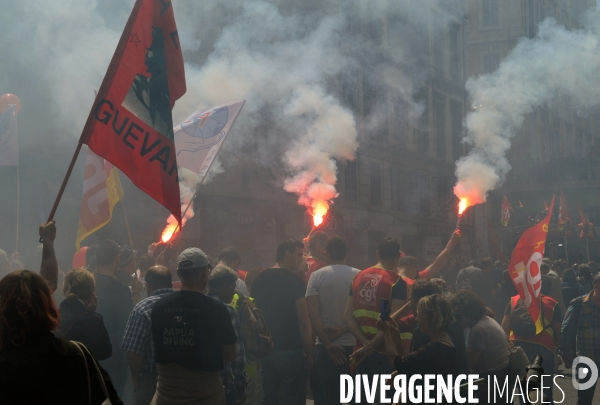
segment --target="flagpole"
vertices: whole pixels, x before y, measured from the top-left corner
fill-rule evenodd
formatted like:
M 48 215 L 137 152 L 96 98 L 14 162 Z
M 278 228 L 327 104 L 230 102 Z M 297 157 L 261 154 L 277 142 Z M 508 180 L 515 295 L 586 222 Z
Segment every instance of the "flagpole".
M 75 163 L 83 145 L 83 143 L 79 141 L 76 149 L 74 153 L 71 161 L 64 178 L 58 193 L 51 211 L 48 218 L 47 223 L 53 220 L 55 214 L 69 179 L 74 167 Z M 39 241 L 41 244 L 44 240 L 40 237 Z
M 185 215 L 189 209 L 197 194 L 198 189 L 204 182 L 210 170 L 215 159 L 213 159 L 213 160 L 209 166 L 202 179 L 198 184 L 197 182 L 197 186 L 193 195 L 191 198 L 182 214 L 182 223 L 185 216 Z M 181 227 L 180 228 L 180 223 L 178 223 L 172 234 L 174 236 L 178 231 Z M 160 255 L 164 254 L 169 244 L 167 243 L 166 243 L 164 248 Z
M 15 126 L 17 142 L 17 165 L 16 170 L 17 190 L 16 188 L 17 193 L 17 197 L 16 228 L 16 236 L 15 251 L 18 255 L 19 238 L 20 218 L 20 165 L 18 153 L 19 152 L 18 143 L 18 133 L 17 120 L 17 116 L 15 116 Z
M 590 238 L 586 237 L 586 249 L 587 261 L 589 264 L 590 260 L 589 245 L 589 239 Z
M 123 214 L 127 232 L 129 241 L 130 247 L 132 250 L 132 254 L 134 249 L 133 245 L 132 240 L 129 223 L 128 221 L 128 217 L 125 204 L 124 201 L 124 196 L 122 196 L 120 200 Z M 134 253 L 133 256 L 133 260 L 135 269 L 137 272 L 137 261 Z

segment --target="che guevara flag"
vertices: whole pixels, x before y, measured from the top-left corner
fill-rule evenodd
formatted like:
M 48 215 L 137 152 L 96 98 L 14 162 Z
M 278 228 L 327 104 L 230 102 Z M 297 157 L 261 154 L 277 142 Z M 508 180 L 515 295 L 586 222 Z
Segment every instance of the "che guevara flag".
M 177 220 L 181 222 L 181 208 L 171 109 L 186 90 L 183 59 L 173 12 L 171 0 L 137 0 L 119 42 L 86 123 L 80 141 L 88 145 L 91 150 L 116 166 L 140 188 L 167 208 Z
M 79 222 L 76 239 L 76 249 L 79 250 L 81 241 L 108 223 L 111 219 L 114 207 L 122 198 L 124 194 L 120 181 L 117 168 L 110 163 L 99 157 L 90 149 L 88 149 L 85 166 L 81 209 Z
M 554 196 L 553 196 L 548 213 L 542 221 L 534 226 L 524 231 L 518 243 L 513 252 L 508 270 L 521 299 L 525 304 L 530 314 L 536 325 L 536 333 L 540 333 L 543 330 L 540 297 L 542 280 L 540 268 L 543 258 L 549 225 L 554 205 Z

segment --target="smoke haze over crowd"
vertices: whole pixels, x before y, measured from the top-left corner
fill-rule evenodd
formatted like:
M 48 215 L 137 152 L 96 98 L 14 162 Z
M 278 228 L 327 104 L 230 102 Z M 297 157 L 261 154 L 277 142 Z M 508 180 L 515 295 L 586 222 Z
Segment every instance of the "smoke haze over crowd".
M 466 87 L 474 109 L 467 115 L 465 123 L 467 131 L 465 141 L 474 147 L 470 154 L 457 162 L 456 173 L 458 180 L 455 192 L 459 197 L 469 197 L 470 204 L 485 203 L 487 193 L 502 183 L 511 167 L 505 155 L 511 146 L 511 138 L 518 134 L 526 116 L 538 107 L 567 108 L 579 113 L 600 105 L 600 88 L 595 85 L 600 67 L 600 39 L 597 28 L 600 21 L 596 13 L 589 12 L 587 22 L 588 28 L 570 31 L 550 17 L 540 24 L 536 38 L 522 38 L 517 45 L 502 62 L 496 71 L 467 81 Z

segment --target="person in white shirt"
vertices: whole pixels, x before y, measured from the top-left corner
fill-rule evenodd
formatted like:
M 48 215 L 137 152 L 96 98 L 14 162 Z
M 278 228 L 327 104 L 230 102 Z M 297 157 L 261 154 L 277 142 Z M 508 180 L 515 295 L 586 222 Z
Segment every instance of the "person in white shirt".
M 307 286 L 306 297 L 310 320 L 317 337 L 314 368 L 310 376 L 311 388 L 315 397 L 315 403 L 324 404 L 339 404 L 340 380 L 340 374 L 349 374 L 350 364 L 349 358 L 356 343 L 354 335 L 347 329 L 343 319 L 348 296 L 348 290 L 359 270 L 346 265 L 347 245 L 344 239 L 338 236 L 332 236 L 325 242 L 325 257 L 328 265 L 311 274 Z

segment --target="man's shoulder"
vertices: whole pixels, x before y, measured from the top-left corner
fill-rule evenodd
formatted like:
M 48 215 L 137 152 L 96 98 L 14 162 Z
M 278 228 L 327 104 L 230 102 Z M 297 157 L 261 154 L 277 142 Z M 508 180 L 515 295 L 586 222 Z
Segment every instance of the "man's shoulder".
M 145 298 L 137 303 L 133 308 L 133 312 L 141 313 L 145 313 L 150 312 L 155 305 L 157 301 L 158 301 L 170 294 L 162 294 L 160 295 L 156 295 Z

